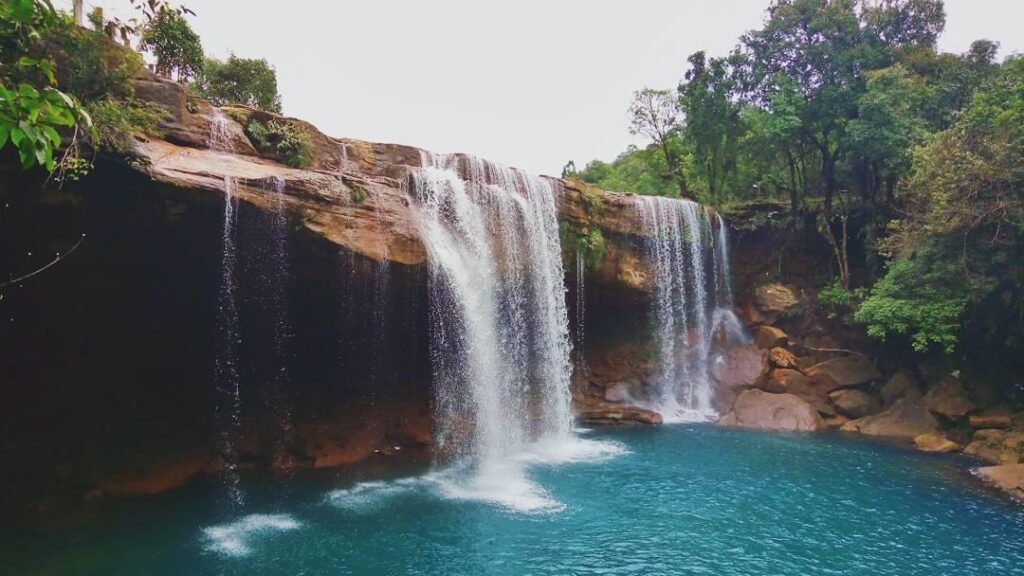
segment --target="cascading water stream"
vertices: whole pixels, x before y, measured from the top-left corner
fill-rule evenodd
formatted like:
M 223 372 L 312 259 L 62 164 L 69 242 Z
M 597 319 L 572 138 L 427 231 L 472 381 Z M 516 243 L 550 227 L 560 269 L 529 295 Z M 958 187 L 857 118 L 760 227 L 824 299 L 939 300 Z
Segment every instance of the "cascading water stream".
M 281 467 L 290 469 L 290 464 L 287 460 L 293 434 L 291 391 L 291 379 L 289 367 L 291 341 L 293 337 L 287 299 L 287 286 L 290 279 L 290 271 L 288 249 L 288 220 L 285 208 L 285 194 L 286 180 L 278 175 L 271 180 L 274 203 L 272 223 L 266 235 L 270 249 L 260 260 L 266 275 L 264 289 L 268 291 L 263 306 L 267 311 L 272 324 L 273 354 L 268 394 L 269 407 L 276 420 L 278 428 L 275 443 L 275 458 Z
M 221 274 L 217 302 L 217 344 L 214 361 L 214 378 L 217 394 L 215 410 L 218 432 L 218 450 L 224 463 L 223 476 L 232 503 L 237 509 L 242 506 L 244 499 L 238 468 L 238 457 L 236 445 L 241 432 L 241 401 L 238 362 L 240 338 L 240 329 L 236 275 L 237 266 L 236 227 L 236 207 L 233 193 L 234 181 L 230 176 L 224 176 L 224 191 L 225 195 L 222 234 Z M 218 109 L 214 109 L 210 125 L 210 147 L 217 152 L 231 152 L 232 146 L 227 124 L 227 117 Z
M 658 358 L 656 392 L 650 400 L 652 407 L 660 412 L 667 421 L 708 421 L 718 417 L 712 406 L 713 389 L 710 374 L 715 338 L 724 327 L 724 337 L 730 342 L 744 339 L 743 331 L 733 312 L 728 259 L 727 233 L 722 216 L 717 216 L 717 235 L 709 211 L 691 201 L 657 197 L 639 197 L 638 210 L 648 236 L 643 246 L 654 273 L 653 311 Z
M 586 287 L 585 280 L 586 264 L 582 250 L 577 249 L 575 256 L 576 273 L 575 282 L 575 305 L 574 314 L 576 339 L 574 345 L 576 353 L 576 367 L 582 374 L 586 375 L 588 371 L 585 353 L 585 319 Z
M 551 461 L 586 457 L 582 451 L 595 452 L 595 445 L 574 437 L 570 390 L 571 350 L 553 182 L 472 157 L 426 155 L 423 168 L 412 172 L 410 182 L 430 263 L 431 336 L 439 447 L 473 470 L 467 481 L 448 486 L 454 496 L 497 502 L 513 508 L 531 510 L 556 504 L 526 478 L 524 465 L 530 461 Z

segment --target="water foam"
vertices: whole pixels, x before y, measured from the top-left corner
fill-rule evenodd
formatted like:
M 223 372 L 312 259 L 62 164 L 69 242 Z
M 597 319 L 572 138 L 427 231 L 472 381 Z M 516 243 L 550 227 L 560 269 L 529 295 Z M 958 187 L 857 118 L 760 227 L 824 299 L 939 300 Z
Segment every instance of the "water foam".
M 412 494 L 424 495 L 447 500 L 479 503 L 498 506 L 512 512 L 530 514 L 560 512 L 566 507 L 538 483 L 530 478 L 529 471 L 534 467 L 603 462 L 631 452 L 624 445 L 614 441 L 573 438 L 567 439 L 548 437 L 529 444 L 516 454 L 504 460 L 487 460 L 476 463 L 466 461 L 419 476 L 387 481 L 374 481 L 358 483 L 349 488 L 330 491 L 325 499 L 327 504 L 353 512 L 376 512 L 397 499 Z
M 250 555 L 253 551 L 252 545 L 254 540 L 263 539 L 275 533 L 294 530 L 299 528 L 303 525 L 289 514 L 251 514 L 231 523 L 204 528 L 202 537 L 204 549 L 210 552 L 232 557 L 242 557 Z

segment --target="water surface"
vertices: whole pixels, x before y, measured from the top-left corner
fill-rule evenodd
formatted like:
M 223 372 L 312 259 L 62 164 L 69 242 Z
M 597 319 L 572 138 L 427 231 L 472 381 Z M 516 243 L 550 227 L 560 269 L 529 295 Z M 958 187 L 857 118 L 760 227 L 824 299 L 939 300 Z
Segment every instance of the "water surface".
M 649 430 L 592 432 L 587 437 L 621 443 L 628 452 L 604 461 L 529 467 L 529 476 L 555 505 L 530 513 L 468 498 L 448 489 L 445 471 L 361 482 L 314 477 L 246 485 L 248 510 L 230 511 L 223 488 L 198 486 L 159 497 L 103 505 L 102 511 L 39 535 L 13 527 L 0 552 L 0 562 L 15 574 L 191 575 L 400 574 L 698 574 L 991 575 L 1019 573 L 1024 563 L 1024 508 L 977 484 L 969 475 L 964 461 L 829 435 L 781 435 L 718 429 L 707 425 Z

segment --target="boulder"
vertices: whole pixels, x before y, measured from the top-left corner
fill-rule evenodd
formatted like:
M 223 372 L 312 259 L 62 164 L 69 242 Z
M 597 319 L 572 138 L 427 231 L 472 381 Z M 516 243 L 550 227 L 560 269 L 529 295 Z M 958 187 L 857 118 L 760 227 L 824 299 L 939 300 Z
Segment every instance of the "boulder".
M 882 412 L 851 421 L 843 425 L 841 431 L 856 432 L 867 435 L 912 438 L 922 434 L 933 433 L 938 429 L 938 424 L 935 419 L 925 406 L 921 397 L 907 396 L 898 400 L 890 407 Z
M 811 386 L 817 389 L 823 393 L 827 393 L 839 388 L 853 387 L 863 385 L 878 379 L 882 376 L 873 362 L 865 356 L 857 355 L 852 355 L 830 359 L 816 364 L 805 371 L 810 380 Z
M 712 368 L 712 375 L 721 388 L 734 388 L 742 386 L 753 386 L 766 371 L 768 367 L 765 353 L 753 344 L 746 344 L 729 348 L 720 360 L 715 362 Z
M 777 316 L 788 312 L 801 303 L 801 301 L 794 290 L 781 284 L 775 283 L 758 287 L 755 291 L 755 302 L 758 309 L 762 312 L 769 316 Z
M 983 480 L 996 487 L 1006 492 L 1016 499 L 1024 499 L 1024 464 L 1008 464 L 1003 465 L 977 468 L 976 472 Z
M 766 319 L 762 313 L 752 304 L 748 304 L 740 307 L 736 310 L 738 318 L 748 327 L 753 327 L 764 323 Z
M 878 397 L 861 390 L 845 388 L 833 391 L 828 394 L 828 398 L 831 403 L 839 413 L 852 419 L 861 418 L 879 412 L 882 407 L 880 399 Z
M 835 408 L 829 403 L 825 397 L 812 390 L 807 390 L 802 392 L 795 392 L 796 395 L 810 404 L 823 418 L 834 419 L 838 414 Z
M 796 356 L 791 352 L 781 347 L 774 347 L 769 352 L 769 359 L 772 364 L 778 368 L 799 370 L 799 365 Z
M 720 419 L 718 424 L 724 426 L 783 431 L 818 431 L 826 427 L 815 409 L 805 400 L 793 394 L 773 394 L 754 389 L 744 391 L 737 397 L 732 410 Z
M 1022 462 L 1024 458 L 1024 432 L 993 429 L 983 429 L 975 432 L 970 443 L 964 449 L 965 454 L 990 462 L 1000 464 L 1013 464 Z
M 887 380 L 880 390 L 881 400 L 885 406 L 890 406 L 898 399 L 908 394 L 920 394 L 920 390 L 916 380 L 907 370 L 900 370 Z
M 973 402 L 969 399 L 961 381 L 954 376 L 950 375 L 942 378 L 930 388 L 924 398 L 925 403 L 929 410 L 935 414 L 940 415 L 950 420 L 959 420 L 975 409 Z
M 777 393 L 792 393 L 805 391 L 808 387 L 808 378 L 800 372 L 796 370 L 784 368 L 778 368 L 771 371 L 763 386 L 766 391 Z
M 578 414 L 579 421 L 589 425 L 606 426 L 660 425 L 663 421 L 661 414 L 652 410 L 635 406 L 597 406 L 581 409 Z
M 969 422 L 970 426 L 977 429 L 1009 429 L 1013 424 L 1013 420 L 1011 414 L 1005 411 L 993 411 L 969 416 Z
M 763 325 L 757 327 L 754 333 L 754 340 L 757 346 L 762 349 L 770 349 L 786 345 L 788 341 L 788 337 L 786 333 L 780 329 L 772 326 Z
M 914 439 L 915 446 L 922 451 L 927 452 L 950 453 L 959 451 L 961 449 L 960 445 L 950 440 L 939 434 L 926 433 L 916 436 Z

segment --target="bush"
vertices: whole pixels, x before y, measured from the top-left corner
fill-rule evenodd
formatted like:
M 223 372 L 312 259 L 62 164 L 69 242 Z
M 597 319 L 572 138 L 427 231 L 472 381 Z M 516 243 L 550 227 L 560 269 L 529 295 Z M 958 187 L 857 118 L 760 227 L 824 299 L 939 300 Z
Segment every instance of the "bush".
M 266 122 L 251 117 L 245 126 L 245 132 L 256 149 L 263 154 L 267 154 L 293 168 L 305 168 L 311 166 L 313 149 L 310 135 L 302 128 L 294 125 L 285 120 L 271 120 Z
M 131 98 L 134 94 L 132 80 L 144 67 L 142 59 L 138 53 L 120 46 L 101 32 L 79 28 L 65 19 L 54 29 L 52 42 L 49 49 L 56 64 L 56 75 L 58 88 L 74 95 L 85 102 L 111 98 Z
M 216 105 L 239 104 L 266 111 L 280 113 L 281 103 L 277 88 L 276 71 L 263 59 L 251 59 L 241 58 L 231 55 L 226 62 L 211 58 L 206 59 L 202 72 L 196 79 L 193 88 L 200 95 L 210 100 Z
M 603 259 L 607 250 L 607 245 L 603 234 L 599 228 L 594 227 L 585 232 L 578 229 L 563 221 L 559 227 L 559 235 L 564 257 L 568 257 L 572 254 L 582 258 L 586 269 L 595 269 Z
M 121 100 L 106 98 L 85 105 L 95 124 L 95 133 L 90 139 L 90 144 L 96 150 L 128 155 L 132 152 L 135 133 L 143 133 L 158 137 L 162 135 L 159 124 L 167 117 L 167 112 L 160 106 L 151 102 L 144 102 L 133 99 Z
M 840 318 L 847 321 L 866 294 L 866 289 L 861 288 L 852 290 L 843 287 L 840 280 L 835 278 L 818 292 L 818 301 L 822 308 L 826 310 L 830 319 Z
M 855 320 L 866 325 L 868 334 L 883 341 L 891 336 L 905 335 L 910 337 L 912 347 L 920 353 L 936 346 L 948 354 L 955 350 L 968 297 L 967 289 L 955 281 L 956 274 L 924 255 L 919 254 L 917 258 L 902 258 L 892 261 L 885 276 L 876 283 L 869 296 L 860 306 L 855 315 Z

